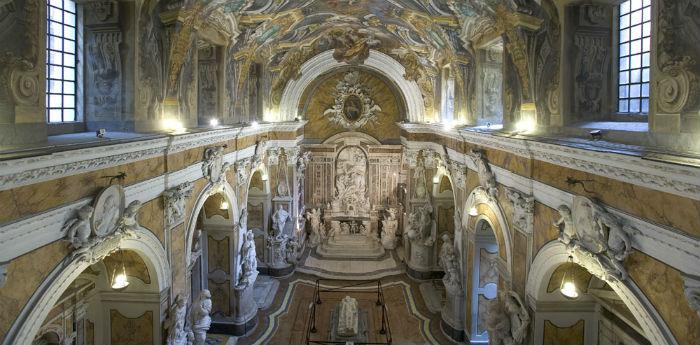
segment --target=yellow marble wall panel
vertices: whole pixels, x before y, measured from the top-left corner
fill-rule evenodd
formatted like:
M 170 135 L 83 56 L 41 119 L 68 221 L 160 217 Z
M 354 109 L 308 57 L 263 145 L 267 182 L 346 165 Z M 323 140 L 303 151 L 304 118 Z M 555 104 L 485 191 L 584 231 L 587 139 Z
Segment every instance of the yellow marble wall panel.
M 360 70 L 360 83 L 372 90 L 369 95 L 382 110 L 377 116 L 378 122 L 368 124 L 357 131 L 368 134 L 381 141 L 400 138 L 400 131 L 396 123 L 403 119 L 397 101 L 398 95 L 388 83 L 373 73 Z M 323 113 L 334 105 L 335 87 L 347 74 L 349 70 L 341 70 L 325 78 L 316 88 L 309 92 L 305 114 L 308 121 L 305 127 L 304 138 L 309 139 L 318 139 L 322 141 L 336 134 L 347 131 L 346 129 L 329 121 Z
M 217 215 L 227 219 L 229 218 L 229 211 L 232 206 L 232 202 L 229 202 L 229 209 L 223 211 L 220 206 L 221 206 L 222 202 L 226 200 L 223 194 L 218 193 L 210 196 L 205 202 L 203 208 L 207 218 L 211 218 L 215 215 Z
M 94 323 L 89 320 L 85 319 L 85 344 L 88 345 L 94 345 L 95 343 L 95 328 Z
M 21 256 L 11 261 L 8 266 L 7 277 L 7 281 L 0 291 L 0 339 L 4 338 L 7 332 L 19 314 L 23 307 L 45 278 L 69 252 L 66 242 L 61 241 L 57 241 Z
M 580 320 L 570 327 L 559 327 L 548 320 L 544 320 L 544 326 L 543 345 L 584 345 L 584 336 L 585 324 L 584 320 Z
M 491 207 L 485 204 L 477 204 L 477 210 L 480 215 L 483 215 L 488 218 L 491 223 L 498 245 L 499 256 L 506 261 L 507 257 L 507 254 L 505 241 L 501 227 L 495 214 Z M 476 217 L 470 217 L 470 219 L 474 219 Z
M 525 296 L 525 291 L 527 268 L 527 238 L 519 231 L 514 231 L 513 242 L 513 260 L 512 275 L 513 289 L 521 296 Z
M 217 240 L 210 236 L 207 237 L 208 251 L 208 268 L 210 273 L 220 270 L 226 273 L 230 272 L 230 264 L 229 237 L 227 236 L 220 240 Z
M 655 307 L 680 344 L 700 344 L 700 318 L 696 312 L 690 308 L 689 304 L 684 295 L 683 283 L 680 272 L 638 251 L 634 251 L 627 260 L 625 265 L 631 277 Z
M 14 194 L 13 190 L 5 190 L 0 192 L 0 203 L 3 207 L 0 207 L 0 223 L 9 221 L 15 219 L 21 218 L 21 213 L 19 209 L 17 204 L 14 199 Z
M 95 196 L 100 190 L 109 185 L 110 179 L 104 177 L 117 175 L 123 172 L 127 174 L 125 179 L 120 183 L 126 186 L 164 174 L 163 158 L 153 158 L 141 161 L 122 165 L 106 169 L 80 174 L 15 188 L 0 195 L 0 205 L 8 205 L 9 212 L 0 213 L 2 217 L 15 216 L 23 217 L 44 211 L 91 196 Z M 12 219 L 0 219 L 3 223 Z
M 559 219 L 559 213 L 555 210 L 545 205 L 535 201 L 533 236 L 533 256 L 545 245 L 549 242 L 558 238 L 559 230 L 552 224 Z
M 204 153 L 207 147 L 204 146 L 195 148 L 172 154 L 167 156 L 167 169 L 171 172 L 183 169 L 193 164 L 200 162 L 204 159 Z M 216 146 L 215 144 L 210 146 Z
M 147 311 L 139 317 L 133 318 L 129 318 L 121 314 L 119 311 L 112 309 L 110 312 L 110 332 L 112 345 L 138 345 L 153 344 L 154 339 L 153 328 L 153 311 Z
M 186 279 L 186 254 L 187 256 L 189 251 L 185 250 L 185 227 L 181 224 L 171 230 L 171 253 L 172 261 L 171 265 L 172 273 L 172 289 L 175 295 L 182 294 L 189 295 L 189 290 Z
M 222 283 L 218 283 L 210 279 L 208 281 L 208 286 L 211 293 L 212 305 L 212 315 L 217 316 L 224 316 L 222 317 L 230 316 L 230 281 L 226 280 Z
M 585 183 L 587 188 L 596 192 L 587 196 L 596 197 L 605 204 L 640 217 L 681 230 L 693 236 L 700 237 L 700 201 L 698 201 L 621 182 L 604 177 L 583 172 L 543 162 L 536 161 L 534 178 L 539 181 L 574 194 L 588 194 L 579 186 L 570 187 L 566 182 L 566 177 L 572 177 L 581 180 L 593 180 Z
M 137 219 L 140 225 L 148 229 L 155 234 L 165 247 L 164 203 L 162 196 L 154 199 L 143 204 L 138 214 Z

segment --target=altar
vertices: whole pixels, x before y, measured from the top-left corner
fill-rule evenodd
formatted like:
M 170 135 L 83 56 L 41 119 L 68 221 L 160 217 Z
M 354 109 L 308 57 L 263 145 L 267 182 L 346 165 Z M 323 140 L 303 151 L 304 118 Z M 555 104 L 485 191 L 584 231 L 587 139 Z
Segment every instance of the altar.
M 325 258 L 381 258 L 385 253 L 377 232 L 377 227 L 371 220 L 371 207 L 367 190 L 367 169 L 368 165 L 367 154 L 360 146 L 351 145 L 345 147 L 340 151 L 336 160 L 335 187 L 335 195 L 332 202 L 328 203 L 324 211 L 324 223 L 327 227 L 325 237 L 317 249 L 317 253 Z

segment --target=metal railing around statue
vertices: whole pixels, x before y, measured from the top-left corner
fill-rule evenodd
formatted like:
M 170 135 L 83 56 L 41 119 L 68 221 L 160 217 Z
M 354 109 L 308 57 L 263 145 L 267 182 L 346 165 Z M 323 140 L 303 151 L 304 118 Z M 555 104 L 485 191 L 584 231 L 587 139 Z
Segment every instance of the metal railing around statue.
M 321 279 L 317 279 L 315 283 L 315 289 L 313 297 L 313 301 L 309 304 L 309 313 L 306 332 L 306 340 L 305 344 L 316 344 L 320 345 L 335 344 L 345 345 L 347 341 L 340 341 L 316 339 L 311 339 L 312 334 L 314 334 L 318 331 L 316 327 L 316 318 L 317 306 L 323 303 L 321 296 L 321 292 L 341 292 L 345 291 L 355 293 L 375 293 L 372 291 L 359 291 L 350 288 L 368 285 L 376 284 L 376 291 L 377 297 L 376 306 L 381 308 L 381 327 L 378 334 L 384 335 L 384 342 L 354 342 L 355 345 L 379 345 L 381 344 L 392 345 L 392 337 L 388 315 L 388 309 L 385 303 L 382 285 L 380 280 L 376 280 L 362 281 L 347 285 L 325 289 L 321 289 Z

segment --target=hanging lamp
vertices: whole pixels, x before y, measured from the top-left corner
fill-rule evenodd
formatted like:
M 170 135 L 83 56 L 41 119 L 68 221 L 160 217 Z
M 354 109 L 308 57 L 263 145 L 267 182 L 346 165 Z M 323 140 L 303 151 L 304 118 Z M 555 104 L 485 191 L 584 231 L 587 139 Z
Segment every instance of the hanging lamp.
M 570 255 L 568 258 L 567 266 L 564 272 L 561 283 L 560 287 L 560 291 L 562 295 L 569 299 L 575 299 L 579 297 L 579 292 L 575 282 L 575 265 L 573 262 L 573 257 Z
M 124 259 L 123 252 L 120 248 L 119 252 L 121 264 L 121 273 L 117 274 L 118 268 L 115 268 L 112 275 L 112 280 L 111 287 L 113 290 L 120 291 L 125 289 L 130 283 L 127 276 L 126 272 Z

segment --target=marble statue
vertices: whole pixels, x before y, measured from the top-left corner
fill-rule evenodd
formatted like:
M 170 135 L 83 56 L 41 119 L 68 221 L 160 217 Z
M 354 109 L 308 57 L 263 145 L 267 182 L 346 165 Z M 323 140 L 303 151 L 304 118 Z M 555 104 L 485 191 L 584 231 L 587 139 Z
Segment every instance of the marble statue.
M 214 147 L 210 147 L 205 150 L 204 160 L 202 166 L 203 176 L 210 180 L 213 183 L 218 183 L 225 179 L 225 174 L 229 167 L 229 163 L 225 163 L 223 160 L 225 146 L 218 146 Z
M 241 286 L 248 286 L 253 284 L 257 275 L 257 258 L 254 238 L 254 234 L 252 230 L 247 230 L 241 250 L 241 274 L 238 285 Z
M 67 239 L 75 249 L 80 248 L 88 244 L 92 232 L 90 222 L 90 218 L 93 212 L 93 206 L 87 205 L 79 209 L 77 213 L 77 218 L 68 221 L 63 227 L 63 231 L 66 233 Z
M 366 195 L 366 171 L 367 159 L 363 150 L 356 146 L 348 146 L 341 151 L 338 156 L 336 162 L 335 191 L 335 197 L 330 206 L 334 212 L 342 212 L 355 214 L 364 212 L 369 209 L 369 204 Z
M 186 199 L 192 196 L 193 184 L 190 182 L 186 182 L 164 191 L 163 195 L 165 202 L 165 209 L 166 213 L 165 218 L 167 226 L 173 226 L 184 220 L 185 215 Z
M 413 176 L 415 180 L 415 196 L 419 199 L 424 199 L 427 195 L 427 191 L 425 175 L 425 170 L 423 160 L 418 160 L 416 168 L 415 168 Z
M 500 292 L 498 298 L 489 303 L 485 324 L 488 331 L 490 345 L 520 345 L 524 344 L 530 321 L 530 317 L 528 312 L 519 295 L 512 291 Z
M 340 303 L 338 318 L 338 323 L 337 334 L 344 337 L 348 337 L 357 335 L 359 326 L 358 309 L 358 303 L 356 299 L 346 295 Z
M 188 334 L 188 345 L 206 345 L 206 336 L 211 324 L 211 319 L 210 315 L 212 308 L 211 294 L 209 290 L 203 289 L 192 303 L 189 313 L 189 318 L 190 330 Z
M 397 209 L 395 208 L 388 208 L 385 217 L 382 221 L 382 227 L 381 242 L 385 249 L 395 249 L 396 245 L 396 232 L 398 228 L 398 221 L 396 217 Z
M 342 229 L 341 231 L 340 223 L 338 222 L 331 222 L 331 226 L 329 231 L 328 234 L 328 238 L 331 239 L 336 238 L 334 237 L 340 234 L 341 234 Z
M 446 232 L 442 236 L 443 243 L 440 249 L 439 260 L 439 264 L 445 273 L 442 279 L 444 285 L 449 292 L 456 293 L 461 290 L 461 280 L 459 272 L 459 264 L 454 251 L 454 243 L 451 237 Z
M 434 242 L 433 233 L 432 235 L 433 222 L 431 217 L 432 211 L 432 206 L 428 204 L 414 210 L 409 216 L 409 230 L 407 234 L 408 237 L 411 241 L 420 243 L 426 246 L 431 246 Z
M 285 253 L 286 258 L 286 262 L 289 264 L 296 264 L 297 262 L 297 252 L 300 245 L 297 241 L 293 239 L 289 239 L 286 244 Z
M 322 238 L 321 227 L 321 210 L 317 208 L 307 211 L 306 215 L 306 219 L 310 222 L 310 226 L 311 232 L 309 239 L 311 246 L 316 246 L 320 244 Z
M 187 333 L 185 329 L 185 325 L 187 310 L 187 302 L 184 296 L 178 295 L 174 304 L 170 308 L 168 315 L 168 317 L 165 322 L 165 327 L 168 333 L 166 343 L 168 345 L 185 345 L 187 341 Z
M 506 194 L 513 207 L 513 224 L 527 233 L 532 233 L 534 224 L 533 220 L 534 214 L 534 204 L 535 198 L 532 196 L 528 196 L 513 188 L 505 188 Z
M 276 238 L 281 238 L 284 233 L 285 228 L 287 221 L 291 220 L 291 216 L 284 208 L 281 204 L 272 216 L 273 220 L 272 229 L 273 229 L 273 233 Z

